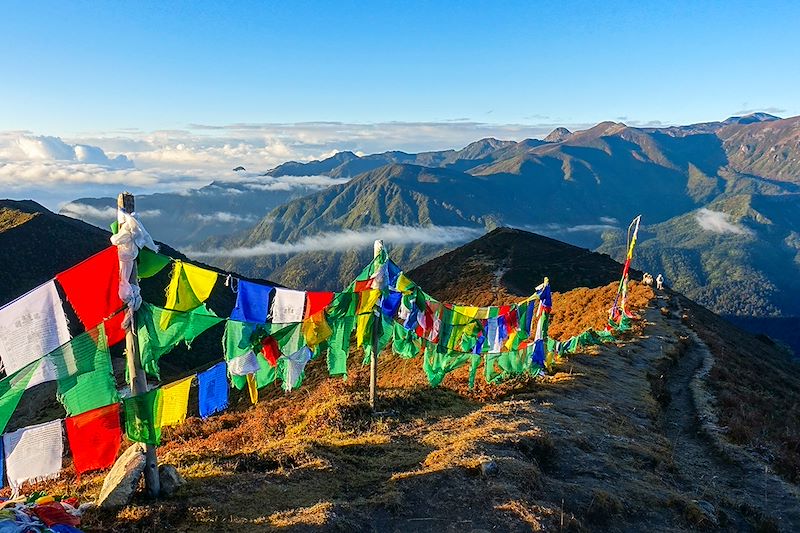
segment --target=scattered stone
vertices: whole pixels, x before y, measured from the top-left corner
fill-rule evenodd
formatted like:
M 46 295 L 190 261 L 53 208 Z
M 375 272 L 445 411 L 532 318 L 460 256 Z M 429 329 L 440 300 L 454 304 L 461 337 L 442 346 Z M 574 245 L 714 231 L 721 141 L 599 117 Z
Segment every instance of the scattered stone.
M 481 462 L 480 467 L 482 475 L 487 477 L 492 476 L 496 476 L 499 472 L 499 467 L 494 460 L 486 460 Z
M 171 496 L 175 494 L 180 487 L 186 483 L 185 479 L 184 479 L 173 465 L 165 464 L 161 464 L 158 469 L 160 484 L 160 494 L 163 496 Z
M 660 314 L 661 312 L 662 316 L 669 317 L 671 314 L 670 310 L 666 307 L 661 307 L 660 310 Z
M 703 500 L 695 500 L 694 502 L 700 509 L 705 516 L 706 519 L 713 524 L 716 525 L 718 524 L 717 513 L 714 505 L 707 501 Z
M 146 465 L 144 446 L 137 443 L 128 448 L 118 459 L 105 478 L 98 500 L 97 505 L 102 508 L 115 508 L 127 505 L 137 489 Z

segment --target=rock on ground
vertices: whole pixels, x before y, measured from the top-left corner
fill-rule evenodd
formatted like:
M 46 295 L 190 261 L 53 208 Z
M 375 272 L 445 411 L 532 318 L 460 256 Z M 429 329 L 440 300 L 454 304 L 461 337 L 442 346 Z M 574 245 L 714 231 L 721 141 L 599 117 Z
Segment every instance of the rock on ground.
M 109 472 L 104 481 L 97 503 L 100 508 L 114 508 L 123 506 L 129 503 L 134 493 L 137 489 L 146 464 L 144 447 L 138 443 L 129 447 L 120 457 Z

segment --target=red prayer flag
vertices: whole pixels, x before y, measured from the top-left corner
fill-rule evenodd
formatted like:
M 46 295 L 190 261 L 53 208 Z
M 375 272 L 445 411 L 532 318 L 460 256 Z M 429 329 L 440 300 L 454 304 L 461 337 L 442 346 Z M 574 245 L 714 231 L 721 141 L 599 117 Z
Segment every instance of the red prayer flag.
M 355 281 L 355 285 L 354 290 L 356 292 L 361 292 L 371 290 L 373 283 L 373 279 L 366 280 L 360 281 Z
M 125 313 L 119 313 L 111 318 L 124 305 L 119 296 L 119 263 L 116 246 L 111 246 L 75 266 L 57 275 L 56 278 L 63 289 L 68 300 L 84 327 L 89 330 L 110 319 L 104 324 L 109 347 L 124 339 L 125 333 L 121 326 Z
M 334 296 L 334 292 L 306 292 L 306 312 L 305 317 L 307 318 L 321 311 L 329 305 L 332 301 Z
M 279 347 L 275 338 L 271 336 L 266 336 L 261 341 L 261 354 L 269 363 L 273 367 L 275 367 L 281 354 Z
M 76 472 L 79 476 L 83 472 L 108 468 L 114 464 L 121 444 L 120 404 L 116 403 L 99 408 L 65 419 L 67 436 Z
M 80 517 L 69 514 L 65 509 L 60 502 L 54 501 L 35 505 L 31 510 L 48 528 L 57 524 L 61 524 L 75 527 L 80 526 Z

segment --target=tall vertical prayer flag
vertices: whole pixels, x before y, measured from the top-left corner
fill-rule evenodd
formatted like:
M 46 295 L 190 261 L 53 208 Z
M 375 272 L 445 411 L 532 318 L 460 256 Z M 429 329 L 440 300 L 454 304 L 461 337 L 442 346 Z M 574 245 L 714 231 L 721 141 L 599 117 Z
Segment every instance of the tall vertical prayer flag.
M 87 330 L 97 326 L 105 321 L 106 334 L 109 345 L 113 345 L 125 338 L 125 332 L 121 326 L 125 314 L 120 312 L 124 305 L 119 296 L 119 260 L 116 246 L 109 247 L 71 268 L 57 275 L 56 279 L 64 290 L 67 299 L 83 325 Z
M 190 388 L 195 376 L 193 375 L 173 383 L 162 386 L 161 391 L 160 422 L 161 428 L 169 426 L 178 425 L 184 422 L 187 415 L 187 411 Z
M 252 404 L 256 404 L 258 400 L 258 390 L 256 378 L 255 374 L 251 373 L 246 376 L 247 385 L 248 389 L 249 396 Z
M 0 308 L 0 359 L 8 376 L 12 374 L 68 342 L 71 338 L 59 295 L 55 283 L 51 280 Z M 48 379 L 42 368 L 38 368 L 30 380 L 31 387 Z
M 62 466 L 63 443 L 62 420 L 55 420 L 50 422 L 26 427 L 3 435 L 3 443 L 7 477 L 14 494 L 18 493 L 20 487 L 26 481 L 37 482 L 55 478 L 60 473 Z
M 199 414 L 204 419 L 215 413 L 223 410 L 227 408 L 229 391 L 226 373 L 227 369 L 225 362 L 220 362 L 203 372 L 197 375 L 198 383 L 198 392 Z
M 66 418 L 65 423 L 67 436 L 75 470 L 78 475 L 84 472 L 103 469 L 111 467 L 114 463 L 121 444 L 120 403 L 115 403 L 74 416 Z

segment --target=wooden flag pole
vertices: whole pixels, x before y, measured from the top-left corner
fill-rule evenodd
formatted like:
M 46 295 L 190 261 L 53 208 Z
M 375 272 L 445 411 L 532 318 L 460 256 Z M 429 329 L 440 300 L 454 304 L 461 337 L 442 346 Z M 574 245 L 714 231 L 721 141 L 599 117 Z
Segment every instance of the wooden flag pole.
M 135 314 L 132 313 L 129 325 L 126 331 L 126 360 L 131 392 L 132 396 L 146 393 L 148 389 L 146 375 L 141 364 L 137 331 L 136 327 Z M 158 498 L 160 491 L 160 481 L 158 471 L 158 466 L 155 446 L 148 443 L 145 447 L 146 463 L 144 473 L 146 491 L 151 498 Z M 135 210 L 135 199 L 131 193 L 124 192 L 118 195 L 118 208 L 129 214 L 133 214 Z M 129 281 L 133 285 L 138 286 L 138 273 L 136 260 L 134 261 Z
M 381 319 L 381 312 L 379 308 L 378 310 L 374 311 L 372 334 L 372 344 L 373 348 L 370 360 L 370 382 L 369 401 L 372 411 L 375 411 L 375 403 L 377 384 L 378 346 L 380 337 Z M 383 250 L 383 240 L 375 240 L 374 245 L 374 258 L 377 258 Z

